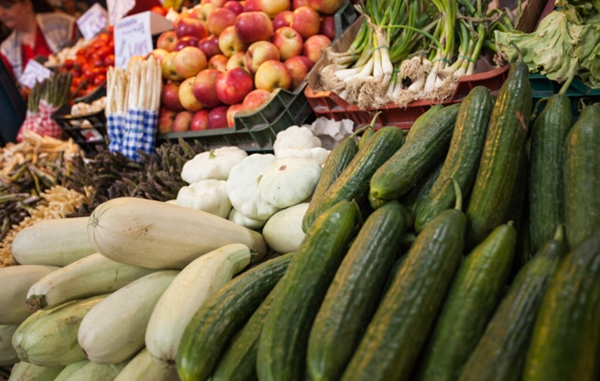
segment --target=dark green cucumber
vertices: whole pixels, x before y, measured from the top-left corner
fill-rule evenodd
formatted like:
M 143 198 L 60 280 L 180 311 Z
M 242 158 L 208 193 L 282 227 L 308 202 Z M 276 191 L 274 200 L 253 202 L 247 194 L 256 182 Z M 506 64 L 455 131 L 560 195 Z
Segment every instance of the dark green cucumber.
M 410 139 L 386 161 L 381 165 L 373 175 L 370 184 L 370 197 L 374 199 L 387 200 L 396 199 L 408 192 L 440 159 L 446 155 L 449 146 L 460 104 L 453 104 L 445 107 L 432 115 L 426 122 L 427 133 L 419 134 L 418 138 Z
M 522 62 L 517 62 L 512 64 L 507 78 L 499 91 L 489 122 L 484 148 L 466 212 L 468 219 L 467 248 L 473 248 L 479 243 L 496 227 L 502 223 L 510 203 L 516 181 L 522 149 L 526 141 L 532 101 L 531 87 L 527 65 Z
M 471 252 L 461 264 L 453 281 L 428 344 L 422 355 L 422 359 L 415 381 L 454 381 L 458 379 L 462 368 L 475 348 L 503 294 L 513 259 L 517 233 L 512 224 L 503 224 L 498 227 L 479 245 Z
M 427 122 L 433 117 L 434 113 L 435 114 L 445 107 L 441 104 L 435 104 L 417 118 L 416 118 L 414 122 L 408 131 L 406 138 L 407 141 L 417 137 L 417 140 L 421 134 L 427 134 L 428 128 L 432 125 Z
M 409 380 L 419 355 L 427 339 L 445 295 L 460 261 L 466 224 L 466 217 L 460 209 L 460 202 L 457 202 L 457 207 L 443 212 L 430 222 L 417 237 L 380 303 L 342 377 L 341 381 Z
M 191 381 L 208 380 L 215 368 L 218 360 L 230 340 L 242 327 L 284 275 L 291 261 L 298 254 L 288 253 L 264 262 L 248 270 L 234 278 L 200 308 L 186 327 L 178 348 L 176 365 L 178 374 L 182 381 Z
M 366 144 L 366 143 L 375 133 L 375 129 L 372 127 L 367 128 L 369 129 L 364 130 L 362 134 L 358 143 L 358 148 L 359 150 L 363 148 Z
M 366 220 L 339 267 L 322 303 L 310 331 L 307 354 L 307 370 L 312 381 L 337 381 L 353 353 L 380 300 L 385 283 L 399 251 L 400 241 L 406 228 L 405 209 L 396 201 L 391 201 L 373 212 Z
M 560 265 L 553 277 L 545 295 L 536 320 L 530 345 L 527 354 L 522 381 L 586 381 L 599 380 L 594 373 L 596 353 L 600 345 L 600 267 L 600 229 L 596 231 L 569 253 Z
M 262 329 L 266 315 L 270 308 L 279 284 L 279 282 L 271 291 L 241 330 L 236 334 L 219 360 L 210 381 L 244 381 L 257 380 L 256 365 L 258 342 Z
M 366 203 L 369 190 L 369 182 L 374 172 L 403 145 L 404 137 L 404 133 L 400 128 L 389 126 L 381 128 L 369 139 L 364 148 L 359 151 L 345 169 L 338 177 L 321 198 L 321 201 L 317 203 L 311 203 L 303 219 L 303 228 L 306 232 L 311 227 L 316 218 L 326 210 L 339 202 L 343 200 L 349 201 L 354 200 L 360 205 Z
M 567 252 L 561 228 L 555 238 L 543 245 L 534 256 L 519 272 L 493 315 L 476 347 L 465 365 L 459 378 L 460 381 L 473 381 L 520 380 L 527 351 L 537 314 L 550 281 L 560 261 Z
M 273 302 L 265 320 L 259 340 L 257 356 L 257 373 L 261 381 L 285 381 L 304 380 L 306 364 L 306 354 L 310 330 L 319 308 L 354 235 L 357 215 L 357 207 L 353 202 L 343 200 L 339 202 L 319 216 L 308 232 L 286 274 L 281 280 Z
M 570 248 L 574 249 L 594 231 L 600 227 L 600 199 L 599 195 L 600 183 L 600 105 L 595 104 L 584 107 L 575 123 L 567 136 L 565 151 L 564 176 L 565 204 L 565 222 L 567 241 Z
M 467 197 L 473 185 L 482 153 L 489 120 L 493 106 L 493 102 L 488 88 L 480 85 L 471 90 L 465 99 L 461 102 L 447 155 L 441 170 L 440 174 L 426 198 L 420 204 L 416 214 L 415 227 L 416 232 L 421 231 L 424 225 L 444 210 L 451 208 L 454 204 L 455 198 L 451 183 L 445 180 L 450 177 L 458 181 L 464 198 Z
M 424 201 L 431 190 L 441 171 L 444 162 L 443 158 L 426 173 L 408 193 L 399 198 L 399 202 L 407 209 L 411 218 L 412 224 L 410 225 L 414 226 L 414 222 L 416 218 L 416 212 L 420 203 Z
M 573 118 L 570 99 L 565 94 L 555 94 L 548 100 L 539 116 L 535 119 L 530 138 L 529 212 L 531 248 L 534 252 L 545 242 L 551 239 L 557 226 L 564 223 L 564 189 L 563 185 L 564 177 L 563 171 L 565 156 L 565 140 L 573 124 Z

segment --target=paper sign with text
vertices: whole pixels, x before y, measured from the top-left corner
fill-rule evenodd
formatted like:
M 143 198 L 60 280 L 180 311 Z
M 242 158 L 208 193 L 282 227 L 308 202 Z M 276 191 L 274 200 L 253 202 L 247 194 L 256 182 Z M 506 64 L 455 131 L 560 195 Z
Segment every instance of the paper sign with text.
M 107 0 L 107 5 L 110 25 L 116 25 L 128 12 L 134 8 L 136 1 L 134 0 Z
M 108 13 L 100 4 L 96 3 L 91 7 L 77 20 L 77 24 L 80 31 L 85 40 L 90 40 L 95 37 L 98 33 L 107 27 L 108 19 Z
M 29 60 L 19 80 L 21 84 L 29 88 L 33 88 L 37 82 L 41 82 L 51 76 L 52 71 L 47 68 L 43 65 L 32 59 L 33 60 Z

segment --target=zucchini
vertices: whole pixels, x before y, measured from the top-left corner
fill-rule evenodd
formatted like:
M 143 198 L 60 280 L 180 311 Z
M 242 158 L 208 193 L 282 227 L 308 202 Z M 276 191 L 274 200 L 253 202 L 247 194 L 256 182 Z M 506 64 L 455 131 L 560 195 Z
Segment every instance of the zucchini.
M 456 381 L 460 372 L 476 345 L 503 294 L 505 285 L 511 268 L 517 236 L 515 228 L 510 223 L 498 226 L 483 242 L 470 252 L 460 266 L 453 281 L 428 344 L 424 350 L 416 381 Z
M 190 381 L 207 380 L 213 372 L 220 357 L 231 339 L 243 326 L 260 305 L 286 272 L 291 261 L 296 254 L 288 253 L 263 262 L 242 273 L 233 279 L 208 301 L 196 311 L 191 321 L 187 324 L 178 349 L 176 362 L 177 372 L 182 381 Z
M 259 341 L 257 357 L 257 370 L 260 381 L 291 381 L 304 379 L 306 353 L 310 329 L 327 290 L 348 248 L 349 242 L 353 237 L 357 211 L 356 205 L 348 201 L 341 201 L 319 216 L 308 232 L 307 236 L 285 275 L 281 280 L 282 284 L 275 295 L 275 299 L 267 315 Z
M 521 154 L 527 135 L 532 102 L 531 87 L 527 65 L 522 62 L 517 62 L 512 64 L 507 78 L 500 90 L 493 108 L 489 123 L 482 155 L 466 212 L 468 220 L 467 240 L 466 245 L 468 249 L 475 247 L 498 225 L 502 224 L 510 203 L 517 177 Z
M 21 361 L 16 364 L 13 367 L 10 374 L 9 381 L 28 381 L 32 380 L 39 381 L 53 381 L 57 376 L 63 370 L 64 366 L 45 367 Z
M 338 380 L 355 349 L 378 304 L 386 282 L 399 250 L 402 235 L 407 228 L 406 224 L 405 209 L 396 201 L 391 201 L 375 211 L 368 217 L 348 251 L 335 275 L 316 316 L 309 335 L 307 353 L 307 370 L 312 380 Z
M 166 367 L 154 360 L 150 353 L 144 348 L 132 358 L 118 374 L 114 379 L 114 381 L 177 381 L 178 379 L 177 373 L 175 367 Z
M 86 364 L 90 362 L 88 359 L 80 361 L 68 365 L 63 368 L 63 369 L 54 380 L 55 381 L 64 381 L 68 380 L 68 378 L 80 368 Z
M 451 208 L 455 201 L 455 197 L 452 185 L 446 179 L 451 177 L 458 181 L 464 198 L 467 198 L 473 184 L 483 149 L 487 128 L 493 105 L 489 89 L 483 86 L 475 86 L 461 103 L 459 109 L 449 148 L 439 175 L 425 199 L 419 205 L 416 215 L 415 228 L 417 232 L 421 231 L 424 225 L 444 210 Z
M 417 117 L 412 125 L 408 131 L 406 135 L 406 142 L 414 138 L 418 139 L 420 135 L 428 133 L 428 128 L 432 125 L 428 122 L 433 116 L 435 114 L 445 107 L 441 104 L 434 104 L 426 111 L 418 117 Z
M 564 94 L 559 93 L 550 97 L 539 116 L 535 119 L 530 137 L 529 208 L 531 249 L 535 252 L 544 243 L 553 237 L 554 231 L 559 224 L 564 224 L 564 180 L 565 140 L 573 124 L 573 118 L 570 99 Z
M 560 261 L 567 251 L 562 232 L 562 227 L 559 227 L 555 238 L 543 245 L 534 256 L 519 272 L 493 315 L 476 347 L 466 363 L 458 380 L 463 381 L 471 381 L 520 380 L 526 353 L 535 321 L 545 292 L 552 276 Z
M 600 184 L 600 105 L 595 104 L 584 107 L 575 123 L 567 136 L 565 151 L 564 176 L 565 206 L 565 222 L 567 241 L 570 248 L 574 249 L 595 230 L 600 227 L 600 197 L 597 196 Z
M 420 178 L 442 158 L 447 154 L 460 104 L 454 104 L 445 107 L 432 115 L 426 122 L 427 133 L 420 134 L 418 138 L 410 139 L 376 170 L 371 179 L 370 186 L 370 195 L 372 199 L 387 200 L 396 199 L 405 194 L 414 187 Z
M 0 366 L 12 365 L 19 362 L 19 358 L 17 354 L 12 345 L 12 338 L 18 326 L 19 325 L 0 325 Z
M 571 251 L 561 263 L 551 280 L 550 284 L 541 304 L 526 357 L 522 381 L 559 381 L 589 381 L 598 379 L 594 372 L 597 351 L 600 345 L 600 273 L 600 230 L 596 230 L 593 234 Z
M 458 196 L 455 208 L 444 211 L 430 222 L 417 237 L 380 303 L 342 377 L 341 381 L 409 380 L 419 355 L 427 339 L 445 295 L 460 261 L 463 249 L 463 240 L 467 219 L 461 209 L 461 197 Z
M 367 199 L 369 192 L 369 183 L 374 172 L 403 145 L 404 137 L 403 131 L 399 128 L 390 126 L 386 126 L 379 129 L 367 143 L 364 148 L 359 151 L 345 169 L 327 190 L 318 203 L 311 203 L 303 221 L 303 226 L 305 233 L 309 230 L 317 217 L 325 211 L 336 204 L 340 201 L 344 200 L 348 201 L 355 200 L 359 205 L 368 204 Z
M 99 381 L 114 380 L 126 365 L 127 361 L 122 362 L 115 364 L 100 364 L 90 361 L 85 364 L 73 372 L 65 381 L 78 381 L 82 380 L 89 381 Z

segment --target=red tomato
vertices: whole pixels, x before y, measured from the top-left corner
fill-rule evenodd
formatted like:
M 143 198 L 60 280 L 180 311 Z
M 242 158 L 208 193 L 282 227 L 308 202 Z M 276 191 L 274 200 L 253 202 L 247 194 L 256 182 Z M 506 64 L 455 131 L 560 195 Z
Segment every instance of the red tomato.
M 166 15 L 168 11 L 166 8 L 164 8 L 161 6 L 156 5 L 156 6 L 151 7 L 151 11 L 163 16 L 167 16 Z
M 103 62 L 105 66 L 114 66 L 115 62 L 115 55 L 113 54 L 109 54 L 104 58 Z
M 105 80 L 106 82 L 106 75 L 102 74 L 99 74 L 94 78 L 93 85 L 96 87 L 100 86 Z
M 68 58 L 64 61 L 63 65 L 66 69 L 70 69 L 73 68 L 74 62 L 76 62 L 72 59 Z

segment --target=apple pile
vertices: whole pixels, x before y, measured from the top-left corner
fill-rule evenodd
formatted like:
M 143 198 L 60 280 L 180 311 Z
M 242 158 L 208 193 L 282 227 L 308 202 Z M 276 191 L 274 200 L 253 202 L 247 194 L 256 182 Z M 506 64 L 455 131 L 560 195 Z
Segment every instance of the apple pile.
M 150 54 L 160 61 L 164 81 L 158 125 L 159 133 L 177 132 L 234 127 L 234 117 L 238 112 L 255 110 L 269 100 L 275 90 L 280 88 L 292 91 L 298 87 L 320 56 L 323 48 L 329 45 L 335 37 L 334 13 L 343 5 L 343 0 L 202 0 L 199 4 L 179 14 L 173 24 L 174 28 L 159 35 L 154 49 Z

